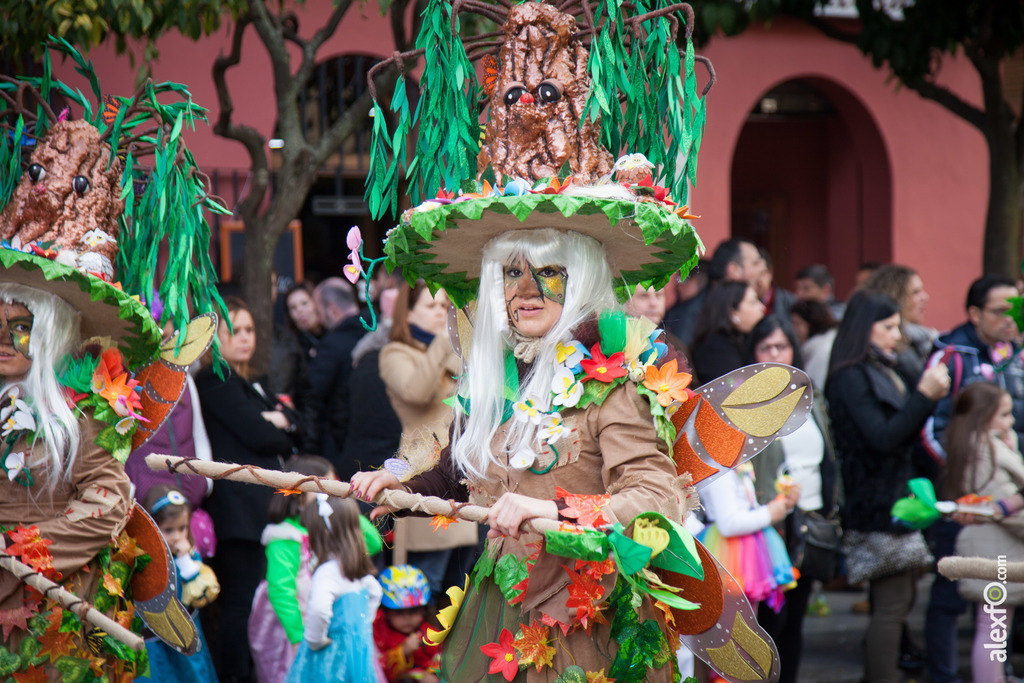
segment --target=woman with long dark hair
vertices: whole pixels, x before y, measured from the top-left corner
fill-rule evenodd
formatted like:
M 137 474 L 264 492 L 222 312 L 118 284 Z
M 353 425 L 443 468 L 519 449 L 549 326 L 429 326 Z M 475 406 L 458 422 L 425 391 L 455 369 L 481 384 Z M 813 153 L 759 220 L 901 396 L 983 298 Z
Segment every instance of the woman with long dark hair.
M 867 632 L 865 680 L 871 683 L 886 683 L 901 680 L 898 664 L 901 635 L 906 618 L 914 602 L 917 570 L 932 562 L 919 532 L 892 525 L 890 511 L 894 502 L 906 493 L 906 484 L 912 475 L 911 456 L 913 438 L 932 411 L 937 400 L 949 393 L 950 377 L 944 364 L 926 370 L 918 381 L 896 362 L 896 350 L 901 338 L 899 305 L 886 295 L 862 290 L 852 298 L 840 326 L 832 352 L 826 393 L 846 494 L 843 512 L 849 581 L 869 580 L 871 618 Z
M 716 378 L 744 365 L 744 355 L 747 337 L 756 324 L 764 317 L 765 309 L 753 288 L 742 282 L 723 282 L 710 287 L 696 326 L 693 348 L 693 356 L 696 373 L 703 378 Z

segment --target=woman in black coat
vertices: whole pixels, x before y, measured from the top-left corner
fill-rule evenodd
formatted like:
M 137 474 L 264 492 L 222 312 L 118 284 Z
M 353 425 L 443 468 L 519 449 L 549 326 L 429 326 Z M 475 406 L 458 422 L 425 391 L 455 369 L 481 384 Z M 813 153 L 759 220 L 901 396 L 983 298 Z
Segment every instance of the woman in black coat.
M 232 328 L 230 333 L 225 322 L 221 321 L 218 334 L 220 352 L 229 367 L 220 378 L 209 364 L 197 375 L 196 382 L 213 456 L 216 461 L 255 465 L 263 468 L 282 469 L 283 459 L 293 453 L 294 415 L 289 417 L 259 385 L 248 380 L 248 364 L 254 352 L 256 340 L 253 320 L 245 302 L 229 296 L 226 300 Z M 218 543 L 212 565 L 221 583 L 219 633 L 219 652 L 215 660 L 220 680 L 252 680 L 247 627 L 253 596 L 266 571 L 265 551 L 259 539 L 268 521 L 267 512 L 273 492 L 271 488 L 223 480 L 217 482 L 205 505 L 213 520 Z
M 692 350 L 695 372 L 702 382 L 709 382 L 744 365 L 748 336 L 756 324 L 764 317 L 765 309 L 753 288 L 742 282 L 722 282 L 710 286 L 697 322 Z
M 848 552 L 868 543 L 873 534 L 896 534 L 919 533 L 892 525 L 890 510 L 895 501 L 906 494 L 906 484 L 912 476 L 911 457 L 913 441 L 938 400 L 948 393 L 950 381 L 946 367 L 942 363 L 924 372 L 918 381 L 896 362 L 896 348 L 901 339 L 899 305 L 888 297 L 879 293 L 859 292 L 852 298 L 840 326 L 831 355 L 826 394 L 845 491 L 843 516 Z M 891 575 L 870 577 L 869 592 L 872 609 L 866 640 L 866 682 L 873 683 L 899 682 L 898 658 L 902 629 L 915 598 L 916 568 L 912 567 Z

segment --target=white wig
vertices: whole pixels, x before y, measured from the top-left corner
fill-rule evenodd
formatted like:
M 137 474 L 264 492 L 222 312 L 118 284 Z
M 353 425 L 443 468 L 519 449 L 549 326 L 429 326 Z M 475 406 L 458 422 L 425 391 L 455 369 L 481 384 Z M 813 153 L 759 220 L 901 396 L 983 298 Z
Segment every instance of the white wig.
M 604 310 L 619 307 L 612 286 L 612 275 L 603 246 L 594 239 L 575 232 L 563 232 L 553 229 L 507 231 L 484 245 L 477 307 L 467 373 L 460 380 L 459 395 L 470 399 L 469 415 L 456 411 L 452 457 L 462 471 L 482 477 L 490 462 L 502 464 L 491 451 L 491 442 L 501 422 L 504 403 L 504 357 L 513 345 L 504 292 L 504 268 L 522 258 L 535 267 L 560 264 L 567 272 L 566 293 L 561 316 L 544 337 L 532 366 L 519 383 L 519 397 L 533 399 L 544 411 L 550 406 L 552 381 L 556 365 L 556 342 L 570 340 L 578 326 Z M 513 421 L 503 447 L 513 453 L 524 447 L 535 448 L 535 427 L 528 423 Z
M 43 446 L 52 471 L 68 479 L 80 444 L 80 432 L 77 419 L 68 404 L 64 390 L 56 375 L 57 365 L 81 343 L 80 315 L 64 300 L 48 292 L 13 283 L 0 283 L 0 302 L 22 304 L 34 315 L 29 346 L 31 366 L 24 380 L 20 383 L 23 389 L 22 394 L 29 399 L 34 410 L 39 437 L 35 447 Z M 60 477 L 49 477 L 51 487 L 56 485 Z

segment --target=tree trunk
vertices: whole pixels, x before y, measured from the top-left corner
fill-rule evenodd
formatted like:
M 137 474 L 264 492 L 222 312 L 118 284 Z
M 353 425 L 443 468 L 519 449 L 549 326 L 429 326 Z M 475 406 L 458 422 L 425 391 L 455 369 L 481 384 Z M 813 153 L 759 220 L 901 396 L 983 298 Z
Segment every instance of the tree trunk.
M 268 371 L 274 333 L 271 275 L 273 252 L 276 241 L 275 234 L 280 234 L 265 216 L 243 217 L 245 241 L 244 245 L 243 282 L 244 297 L 251 311 L 257 336 L 257 344 L 256 351 L 251 363 L 254 374 L 261 375 Z
M 985 226 L 983 257 L 983 272 L 1005 275 L 1016 279 L 1021 276 L 1021 226 L 1022 212 L 1021 207 L 1022 187 L 1014 145 L 1012 127 L 997 131 L 992 131 L 987 138 L 989 150 L 990 189 Z

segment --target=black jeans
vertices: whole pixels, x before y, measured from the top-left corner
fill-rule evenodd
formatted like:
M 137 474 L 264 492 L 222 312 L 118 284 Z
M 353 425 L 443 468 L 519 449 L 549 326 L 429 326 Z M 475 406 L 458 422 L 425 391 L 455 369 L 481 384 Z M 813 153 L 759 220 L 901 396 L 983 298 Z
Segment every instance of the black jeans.
M 258 541 L 240 539 L 218 540 L 216 556 L 210 562 L 221 584 L 221 592 L 215 604 L 219 604 L 220 612 L 216 635 L 217 651 L 212 653 L 218 676 L 221 680 L 251 681 L 253 673 L 248 636 L 248 621 L 255 592 L 266 573 L 266 558 L 264 546 Z

